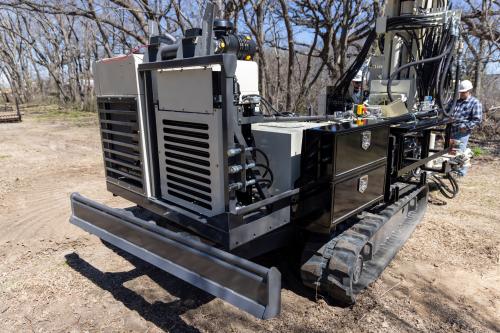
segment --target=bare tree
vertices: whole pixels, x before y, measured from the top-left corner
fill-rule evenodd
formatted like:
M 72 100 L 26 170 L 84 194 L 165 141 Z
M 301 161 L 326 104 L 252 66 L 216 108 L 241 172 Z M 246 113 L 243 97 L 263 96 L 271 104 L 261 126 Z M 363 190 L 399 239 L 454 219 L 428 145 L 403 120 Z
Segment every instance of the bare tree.
M 474 79 L 475 93 L 479 96 L 482 92 L 482 83 L 487 64 L 500 64 L 500 5 L 496 0 L 466 0 L 467 7 L 462 17 L 463 27 L 463 32 L 462 36 L 467 46 L 466 60 L 473 65 L 465 68 L 472 68 L 474 73 L 467 73 Z
M 37 95 L 55 95 L 61 103 L 78 103 L 83 108 L 88 108 L 93 102 L 91 63 L 99 59 L 125 53 L 148 43 L 149 23 L 154 21 L 159 27 L 159 31 L 181 35 L 188 29 L 199 25 L 206 0 L 185 1 L 177 0 L 162 1 L 154 0 L 0 0 L 0 42 L 4 46 L 0 50 L 0 75 L 21 101 L 28 101 Z M 219 15 L 233 22 L 237 33 L 251 35 L 256 42 L 260 92 L 282 112 L 302 112 L 315 103 L 315 97 L 324 86 L 334 84 L 346 69 L 374 26 L 375 19 L 381 11 L 378 1 L 355 0 L 218 0 Z M 487 64 L 499 63 L 499 30 L 498 23 L 499 5 L 497 0 L 464 0 L 463 33 L 467 48 L 467 61 L 472 64 L 469 75 L 474 78 L 479 93 Z

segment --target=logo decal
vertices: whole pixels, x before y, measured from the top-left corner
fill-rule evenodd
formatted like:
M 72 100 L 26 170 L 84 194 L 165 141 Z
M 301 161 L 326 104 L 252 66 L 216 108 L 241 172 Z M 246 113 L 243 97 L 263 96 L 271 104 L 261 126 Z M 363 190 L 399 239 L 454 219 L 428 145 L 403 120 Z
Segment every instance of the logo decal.
M 368 186 L 368 175 L 365 175 L 359 178 L 358 186 L 358 190 L 360 193 L 364 193 L 366 190 Z
M 369 131 L 365 131 L 363 132 L 362 133 L 362 147 L 365 151 L 366 150 L 370 147 L 371 143 L 371 132 Z

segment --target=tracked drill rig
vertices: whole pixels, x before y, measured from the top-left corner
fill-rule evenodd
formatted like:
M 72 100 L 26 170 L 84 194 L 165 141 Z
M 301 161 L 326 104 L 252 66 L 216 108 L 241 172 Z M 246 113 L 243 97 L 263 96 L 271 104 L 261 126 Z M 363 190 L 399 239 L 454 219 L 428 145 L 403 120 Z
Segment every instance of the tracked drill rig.
M 454 165 L 445 161 L 437 167 L 428 163 L 451 151 L 449 113 L 457 99 L 457 88 L 460 72 L 460 12 L 450 9 L 445 1 L 388 1 L 384 16 L 379 17 L 357 57 L 335 86 L 327 86 L 318 99 L 318 114 L 303 116 L 277 109 L 259 94 L 258 68 L 253 59 L 257 47 L 249 36 L 235 34 L 230 21 L 214 18 L 214 5 L 208 2 L 201 27 L 187 30 L 182 38 L 165 35 L 151 35 L 145 54 L 133 54 L 98 61 L 95 65 L 95 82 L 107 186 L 109 191 L 134 203 L 130 209 L 113 209 L 75 193 L 71 195 L 72 211 L 70 222 L 112 244 L 260 318 L 272 318 L 280 313 L 281 272 L 275 267 L 264 267 L 257 258 L 279 250 L 281 261 L 289 261 L 304 284 L 340 303 L 352 304 L 359 293 L 379 276 L 422 219 L 427 203 L 429 175 L 447 175 Z M 356 106 L 348 99 L 350 82 L 361 69 L 369 88 L 365 103 Z M 440 146 L 433 144 L 436 134 L 443 139 Z

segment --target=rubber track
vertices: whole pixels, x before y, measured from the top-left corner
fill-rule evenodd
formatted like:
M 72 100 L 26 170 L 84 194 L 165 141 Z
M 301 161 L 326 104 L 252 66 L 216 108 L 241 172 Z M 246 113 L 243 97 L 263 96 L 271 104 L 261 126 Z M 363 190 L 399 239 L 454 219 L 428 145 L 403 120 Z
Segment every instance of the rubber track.
M 353 279 L 356 261 L 360 255 L 368 265 L 372 257 L 373 248 L 370 240 L 388 221 L 418 195 L 419 191 L 415 191 L 391 205 L 378 214 L 367 213 L 360 221 L 322 246 L 318 242 L 307 244 L 303 258 L 304 263 L 301 268 L 301 276 L 304 284 L 318 291 L 326 293 L 334 300 L 342 305 L 354 305 L 356 294 L 368 286 L 368 283 L 375 279 L 360 279 L 357 284 Z M 407 215 L 407 224 L 415 223 L 414 219 L 418 214 L 411 213 Z M 380 244 L 386 245 L 390 238 Z

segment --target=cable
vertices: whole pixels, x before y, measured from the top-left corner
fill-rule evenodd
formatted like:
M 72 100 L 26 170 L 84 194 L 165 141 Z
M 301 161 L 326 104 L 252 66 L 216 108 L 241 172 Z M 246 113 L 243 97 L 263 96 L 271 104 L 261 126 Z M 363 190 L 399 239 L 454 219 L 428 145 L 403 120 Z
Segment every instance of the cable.
M 270 165 L 269 160 L 266 153 L 260 149 L 256 147 L 253 147 L 253 150 L 260 153 L 263 157 L 265 159 L 267 168 L 269 168 Z M 267 171 L 263 176 L 264 178 L 267 174 Z
M 282 116 L 286 116 L 286 115 L 277 110 L 267 99 L 260 95 L 256 94 L 248 94 L 250 95 L 245 95 L 245 97 L 259 97 L 261 102 L 267 109 L 272 111 L 274 114 L 275 115 Z
M 345 72 L 341 76 L 337 81 L 333 89 L 336 92 L 342 96 L 345 96 L 351 82 L 361 68 L 369 52 L 374 41 L 376 40 L 377 34 L 375 29 L 372 29 L 369 33 L 362 48 L 353 62 Z
M 272 185 L 272 181 L 268 179 L 259 179 L 255 181 L 258 183 L 265 183 L 267 187 L 271 187 Z
M 406 29 L 417 29 L 434 27 L 438 27 L 442 25 L 443 18 L 444 12 L 439 12 L 437 13 L 427 13 L 420 15 L 405 14 L 400 16 L 388 18 L 387 21 L 387 31 L 399 30 Z
M 453 113 L 457 103 L 459 95 L 459 85 L 461 69 L 460 68 L 460 62 L 457 63 L 456 70 L 455 83 L 453 101 L 451 105 L 451 107 L 448 107 L 449 103 L 446 107 L 443 107 L 443 112 L 444 112 L 446 116 L 450 117 Z
M 396 77 L 399 72 L 407 68 L 410 68 L 418 65 L 440 61 L 442 59 L 447 55 L 449 55 L 453 50 L 454 42 L 449 44 L 446 50 L 442 53 L 434 57 L 424 59 L 409 63 L 398 68 L 391 74 L 387 84 L 387 93 L 389 98 L 391 102 L 394 100 L 392 94 L 391 85 L 392 87 L 392 82 Z
M 452 199 L 456 197 L 456 196 L 459 192 L 459 186 L 455 178 L 449 173 L 447 173 L 444 177 L 444 179 L 446 179 L 450 182 L 451 188 L 447 185 L 444 182 L 441 178 L 435 175 L 433 175 L 433 181 L 436 185 L 442 195 L 449 199 Z
M 458 99 L 459 93 L 458 94 L 459 87 L 459 83 L 461 74 L 460 61 L 461 52 L 459 50 L 456 61 L 455 77 L 455 81 L 453 97 L 451 104 L 451 107 L 449 107 L 450 103 L 443 103 L 443 97 L 442 97 L 444 86 L 444 77 L 438 89 L 438 95 L 439 97 L 438 102 L 443 111 L 445 115 L 449 117 L 452 115 Z M 448 68 L 443 74 L 443 76 L 447 74 Z
M 261 184 L 261 182 L 265 181 L 269 181 L 266 179 L 258 179 L 260 180 L 256 180 L 255 187 L 257 191 L 257 193 L 261 200 L 263 200 L 267 198 L 266 193 L 262 187 Z
M 420 43 L 416 43 L 417 52 L 418 56 L 425 59 L 414 61 L 409 41 L 403 38 L 404 43 L 409 52 L 412 63 L 400 67 L 391 75 L 388 85 L 388 94 L 391 101 L 393 101 L 391 90 L 392 82 L 402 70 L 414 67 L 418 74 L 417 77 L 422 78 L 418 83 L 419 98 L 429 95 L 436 95 L 429 90 L 438 90 L 440 78 L 444 79 L 446 75 L 440 75 L 441 62 L 438 66 L 416 68 L 420 65 L 428 64 L 442 60 L 446 55 L 451 56 L 452 48 L 456 40 L 450 38 L 450 28 L 444 29 L 443 24 L 444 12 L 437 13 L 425 13 L 421 15 L 415 15 L 409 14 L 388 18 L 386 26 L 386 31 L 406 30 L 409 35 L 415 40 L 423 40 L 422 49 L 420 49 Z M 345 96 L 349 88 L 350 83 L 363 64 L 373 43 L 377 38 L 376 30 L 374 28 L 368 35 L 363 46 L 358 55 L 351 65 L 337 81 L 333 89 L 338 96 Z M 425 30 L 422 39 L 418 38 L 414 30 L 427 29 L 430 31 Z M 434 56 L 437 52 L 438 56 Z
M 276 109 L 268 100 L 261 96 L 260 97 L 262 102 L 264 102 L 264 104 L 272 110 L 275 115 L 283 116 L 283 114 Z
M 274 176 L 270 168 L 267 166 L 263 164 L 256 164 L 255 167 L 259 167 L 265 169 L 266 171 L 262 177 L 263 179 L 268 173 L 270 177 L 271 186 L 273 184 L 274 180 Z

